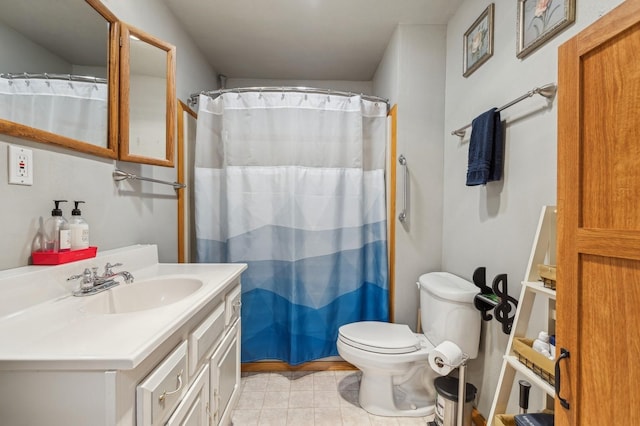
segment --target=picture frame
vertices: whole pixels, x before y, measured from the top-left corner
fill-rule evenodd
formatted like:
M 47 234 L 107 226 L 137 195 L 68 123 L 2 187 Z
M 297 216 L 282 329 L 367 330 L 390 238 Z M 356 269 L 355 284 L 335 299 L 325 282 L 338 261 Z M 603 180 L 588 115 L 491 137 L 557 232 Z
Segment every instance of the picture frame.
M 474 22 L 464 34 L 463 41 L 463 76 L 468 77 L 493 55 L 494 11 L 494 3 L 491 3 Z
M 533 52 L 574 22 L 575 20 L 576 0 L 518 0 L 517 23 L 517 47 L 516 56 L 521 59 Z

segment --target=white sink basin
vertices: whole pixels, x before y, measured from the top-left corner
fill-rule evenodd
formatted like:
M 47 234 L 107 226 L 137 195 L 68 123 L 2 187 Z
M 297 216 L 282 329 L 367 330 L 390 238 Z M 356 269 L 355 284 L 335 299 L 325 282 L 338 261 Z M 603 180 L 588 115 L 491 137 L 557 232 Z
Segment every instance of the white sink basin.
M 178 277 L 165 277 L 138 281 L 130 284 L 124 283 L 98 294 L 86 297 L 86 302 L 81 309 L 87 313 L 98 314 L 117 314 L 137 312 L 166 306 L 179 301 L 199 290 L 203 285 L 202 281 L 194 278 Z

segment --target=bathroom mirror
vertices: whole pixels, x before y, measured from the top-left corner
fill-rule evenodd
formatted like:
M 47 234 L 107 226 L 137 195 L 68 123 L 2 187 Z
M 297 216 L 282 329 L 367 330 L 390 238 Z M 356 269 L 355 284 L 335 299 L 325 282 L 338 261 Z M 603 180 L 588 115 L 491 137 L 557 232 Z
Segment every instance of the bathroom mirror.
M 118 131 L 118 19 L 98 0 L 19 0 L 0 0 L 0 112 L 0 133 L 46 143 L 50 143 L 103 157 L 116 158 Z
M 175 47 L 146 33 L 121 22 L 120 93 L 120 160 L 171 167 L 174 167 L 174 145 L 176 114 L 175 75 Z

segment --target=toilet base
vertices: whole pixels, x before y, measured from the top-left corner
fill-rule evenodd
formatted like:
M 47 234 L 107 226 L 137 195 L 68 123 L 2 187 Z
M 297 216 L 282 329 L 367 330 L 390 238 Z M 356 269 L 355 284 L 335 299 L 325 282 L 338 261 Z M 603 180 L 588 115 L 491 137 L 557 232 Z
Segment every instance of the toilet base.
M 432 415 L 435 411 L 435 391 L 431 389 L 433 385 L 425 387 L 423 383 L 423 372 L 418 372 L 405 382 L 400 384 L 394 384 L 394 377 L 384 374 L 368 373 L 363 371 L 360 385 L 359 398 L 360 406 L 368 412 L 375 415 L 391 417 L 422 417 Z M 427 372 L 426 376 L 432 376 Z

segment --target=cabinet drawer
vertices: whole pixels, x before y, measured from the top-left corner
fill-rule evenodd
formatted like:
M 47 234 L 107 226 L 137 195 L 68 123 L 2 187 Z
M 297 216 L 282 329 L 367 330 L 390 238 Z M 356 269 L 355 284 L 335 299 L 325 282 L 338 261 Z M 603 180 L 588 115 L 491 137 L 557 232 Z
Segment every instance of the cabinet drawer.
M 137 387 L 137 424 L 143 426 L 158 425 L 166 415 L 172 411 L 175 406 L 181 399 L 186 391 L 188 383 L 187 370 L 187 341 L 181 344 L 160 363 Z
M 165 426 L 187 426 L 196 425 L 201 426 L 208 425 L 209 407 L 209 367 L 205 366 L 194 381 L 192 385 L 184 398 L 168 420 Z
M 241 287 L 239 283 L 225 296 L 225 326 L 231 325 L 236 319 L 240 317 L 241 307 Z
M 197 371 L 198 367 L 208 353 L 224 334 L 225 322 L 224 311 L 225 313 L 225 303 L 221 302 L 214 310 L 189 336 L 189 375 L 191 376 Z

